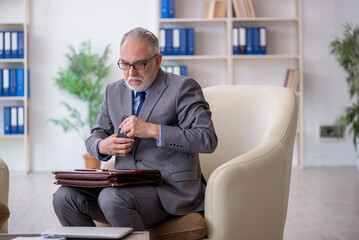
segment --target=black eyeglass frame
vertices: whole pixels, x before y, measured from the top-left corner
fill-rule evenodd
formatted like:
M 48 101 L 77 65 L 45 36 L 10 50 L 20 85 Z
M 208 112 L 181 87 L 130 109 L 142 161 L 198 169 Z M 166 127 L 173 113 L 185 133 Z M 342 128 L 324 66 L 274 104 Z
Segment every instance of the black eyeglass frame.
M 134 70 L 138 71 L 139 70 L 145 70 L 146 65 L 154 58 L 158 55 L 158 53 L 156 54 L 149 59 L 148 61 L 144 62 L 140 62 L 131 64 L 127 63 L 121 63 L 121 58 L 119 59 L 117 64 L 121 70 L 129 71 L 131 69 L 131 65 L 134 69 Z M 121 68 L 121 64 L 129 65 L 127 69 Z M 143 68 L 138 69 L 138 66 L 140 66 L 143 65 Z

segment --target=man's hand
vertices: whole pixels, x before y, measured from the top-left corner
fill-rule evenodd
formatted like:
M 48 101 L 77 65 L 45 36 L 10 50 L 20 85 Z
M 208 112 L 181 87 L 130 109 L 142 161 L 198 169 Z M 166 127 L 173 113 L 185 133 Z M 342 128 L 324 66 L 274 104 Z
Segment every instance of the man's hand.
M 149 123 L 140 118 L 139 118 L 134 115 L 127 118 L 123 121 L 119 127 L 121 128 L 121 133 L 122 133 L 131 138 L 135 137 L 142 138 L 153 138 L 158 140 L 159 138 L 159 125 L 155 124 Z
M 99 152 L 102 154 L 124 157 L 128 155 L 128 153 L 132 150 L 134 142 L 134 139 L 128 138 L 116 138 L 117 134 L 114 134 L 110 136 L 99 142 Z

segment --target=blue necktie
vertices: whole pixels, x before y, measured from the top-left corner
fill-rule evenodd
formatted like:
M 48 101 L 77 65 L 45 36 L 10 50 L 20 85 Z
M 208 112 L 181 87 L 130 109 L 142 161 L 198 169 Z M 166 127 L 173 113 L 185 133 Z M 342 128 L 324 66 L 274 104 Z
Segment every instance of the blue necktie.
M 140 102 L 138 107 L 137 108 L 136 112 L 136 116 L 139 116 L 140 111 L 145 100 L 146 92 L 144 91 L 142 92 L 137 92 L 137 96 L 140 96 Z

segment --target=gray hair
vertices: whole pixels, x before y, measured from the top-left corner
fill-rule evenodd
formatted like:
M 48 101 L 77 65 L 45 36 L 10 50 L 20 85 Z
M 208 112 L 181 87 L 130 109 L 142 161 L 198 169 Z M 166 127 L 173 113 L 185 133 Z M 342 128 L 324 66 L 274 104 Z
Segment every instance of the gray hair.
M 158 39 L 153 33 L 146 29 L 139 27 L 138 27 L 131 30 L 124 35 L 121 41 L 120 49 L 126 41 L 130 40 L 139 41 L 146 41 L 149 47 L 149 50 L 151 54 L 155 54 L 159 53 L 159 43 Z

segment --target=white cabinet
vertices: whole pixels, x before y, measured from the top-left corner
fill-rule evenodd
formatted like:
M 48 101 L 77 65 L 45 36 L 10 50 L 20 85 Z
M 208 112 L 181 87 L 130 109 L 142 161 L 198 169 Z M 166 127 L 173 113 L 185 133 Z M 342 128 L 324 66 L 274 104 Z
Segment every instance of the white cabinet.
M 27 72 L 28 66 L 28 0 L 0 0 L 0 31 L 24 31 L 24 58 L 0 58 L 0 69 L 24 68 L 24 96 L 0 96 L 0 157 L 6 161 L 9 167 L 10 171 L 28 172 L 30 169 L 28 125 L 28 108 L 29 104 L 28 87 L 28 76 Z M 24 106 L 24 134 L 14 134 L 6 135 L 4 132 L 4 106 Z
M 188 76 L 197 80 L 202 87 L 227 84 L 246 85 L 264 85 L 283 86 L 287 69 L 294 68 L 299 69 L 300 77 L 297 93 L 299 105 L 299 117 L 294 160 L 294 164 L 302 168 L 303 148 L 303 123 L 302 119 L 303 113 L 303 82 L 302 43 L 301 0 L 252 0 L 257 18 L 239 18 L 233 17 L 232 0 L 226 0 L 227 9 L 225 18 L 201 19 L 205 0 L 175 0 L 175 18 L 161 18 L 161 0 L 157 0 L 158 15 L 157 21 L 158 37 L 160 28 L 194 27 L 195 31 L 195 38 L 196 54 L 192 56 L 163 56 L 163 64 L 168 65 L 174 64 L 187 65 Z M 267 28 L 267 55 L 232 55 L 232 30 L 233 26 L 256 27 L 263 26 Z

